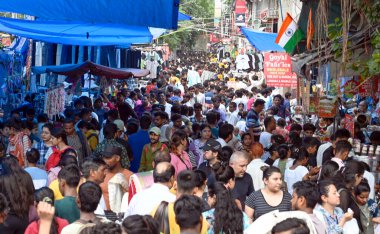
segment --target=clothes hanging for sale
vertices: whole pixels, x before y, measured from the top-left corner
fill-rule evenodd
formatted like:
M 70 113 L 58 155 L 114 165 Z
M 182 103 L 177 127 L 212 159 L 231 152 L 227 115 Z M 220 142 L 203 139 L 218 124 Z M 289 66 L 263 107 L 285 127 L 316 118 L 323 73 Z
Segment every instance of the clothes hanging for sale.
M 149 78 L 157 78 L 157 69 L 159 65 L 159 63 L 158 62 L 154 60 L 154 61 L 149 60 L 147 61 L 146 62 L 146 69 L 148 69 L 150 71 Z
M 66 93 L 63 86 L 62 85 L 60 86 L 52 89 L 48 89 L 45 94 L 45 98 L 44 113 L 46 113 L 50 119 L 54 118 L 52 117 L 59 114 L 64 111 L 65 107 L 65 97 Z

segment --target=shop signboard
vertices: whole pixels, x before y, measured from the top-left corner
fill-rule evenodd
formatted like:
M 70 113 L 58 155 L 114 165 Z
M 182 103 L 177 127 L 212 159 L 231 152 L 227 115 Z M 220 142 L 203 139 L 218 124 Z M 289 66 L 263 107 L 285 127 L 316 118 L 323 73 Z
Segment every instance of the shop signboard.
M 264 56 L 264 74 L 266 79 L 266 83 L 268 86 L 279 87 L 289 87 L 293 88 L 297 87 L 297 78 L 296 74 L 292 70 L 292 64 L 290 56 L 286 53 L 266 53 Z
M 318 116 L 321 118 L 333 118 L 336 116 L 337 108 L 337 100 L 336 96 L 324 96 L 319 98 L 319 105 Z

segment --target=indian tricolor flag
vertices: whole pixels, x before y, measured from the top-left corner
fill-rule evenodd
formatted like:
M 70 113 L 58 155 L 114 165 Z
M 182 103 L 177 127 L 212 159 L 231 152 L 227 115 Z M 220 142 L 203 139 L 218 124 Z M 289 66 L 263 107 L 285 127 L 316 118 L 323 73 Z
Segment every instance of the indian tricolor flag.
M 304 38 L 304 34 L 303 33 L 298 27 L 298 26 L 288 12 L 287 16 L 282 25 L 275 42 L 285 49 L 286 53 L 292 53 L 294 50 L 297 44 Z

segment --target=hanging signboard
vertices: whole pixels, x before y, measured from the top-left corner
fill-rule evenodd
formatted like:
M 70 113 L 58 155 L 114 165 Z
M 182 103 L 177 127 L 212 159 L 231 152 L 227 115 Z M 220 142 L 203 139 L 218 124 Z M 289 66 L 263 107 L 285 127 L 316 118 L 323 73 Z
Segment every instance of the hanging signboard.
M 247 8 L 246 5 L 246 1 L 244 0 L 236 0 L 235 7 L 235 26 L 246 26 L 246 12 Z
M 321 118 L 333 118 L 336 116 L 337 108 L 337 100 L 336 96 L 322 96 L 324 97 L 320 97 L 319 104 L 318 116 Z
M 297 87 L 297 78 L 296 74 L 292 72 L 292 64 L 290 56 L 286 53 L 266 53 L 264 56 L 264 74 L 266 78 L 266 83 L 268 86 L 279 87 L 293 87 L 291 88 Z

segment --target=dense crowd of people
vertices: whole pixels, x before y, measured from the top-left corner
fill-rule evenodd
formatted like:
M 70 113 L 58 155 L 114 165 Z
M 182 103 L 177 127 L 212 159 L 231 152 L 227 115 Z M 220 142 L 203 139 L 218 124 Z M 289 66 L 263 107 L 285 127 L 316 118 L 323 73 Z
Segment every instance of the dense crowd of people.
M 352 143 L 357 141 L 379 147 L 380 131 L 364 132 L 363 121 L 356 122 L 355 135 L 331 119 L 324 119 L 313 116 L 298 118 L 301 114 L 290 93 L 280 94 L 278 90 L 259 82 L 256 73 L 246 73 L 241 77 L 231 73 L 232 65 L 227 59 L 219 63 L 198 62 L 194 60 L 189 64 L 168 62 L 157 78 L 150 81 L 145 88 L 130 90 L 122 83 L 115 96 L 103 94 L 93 100 L 84 96 L 74 100 L 73 105 L 52 120 L 44 114 L 36 115 L 31 102 L 14 111 L 0 126 L 0 233 L 61 233 L 65 234 L 86 233 L 173 233 L 329 233 L 373 233 L 380 220 L 376 193 L 377 183 L 368 164 L 354 159 Z M 368 105 L 364 98 L 352 115 L 366 115 L 365 124 L 377 123 L 379 104 Z M 202 82 L 198 80 L 204 70 L 212 71 L 215 75 Z

